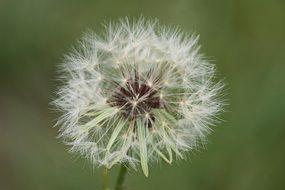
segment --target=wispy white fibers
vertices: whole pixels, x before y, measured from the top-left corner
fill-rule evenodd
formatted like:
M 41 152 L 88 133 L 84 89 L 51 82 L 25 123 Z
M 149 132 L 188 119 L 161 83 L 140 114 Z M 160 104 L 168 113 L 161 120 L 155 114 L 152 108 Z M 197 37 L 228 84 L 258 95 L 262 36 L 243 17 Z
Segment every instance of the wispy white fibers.
M 161 158 L 170 164 L 176 158 L 183 158 L 186 152 L 194 148 L 200 140 L 203 140 L 216 120 L 218 112 L 222 109 L 222 103 L 219 98 L 223 86 L 222 82 L 214 82 L 215 67 L 211 64 L 199 53 L 198 37 L 186 35 L 178 29 L 159 25 L 158 20 L 146 20 L 141 18 L 135 21 L 123 19 L 115 23 L 111 23 L 106 26 L 104 35 L 89 34 L 85 35 L 78 48 L 67 55 L 64 64 L 62 65 L 61 80 L 63 84 L 57 92 L 57 99 L 52 103 L 63 113 L 56 125 L 60 127 L 60 134 L 71 148 L 71 151 L 80 153 L 88 158 L 96 165 L 110 168 L 117 163 L 127 164 L 135 168 L 137 164 L 140 164 L 145 175 L 148 176 L 148 163 Z

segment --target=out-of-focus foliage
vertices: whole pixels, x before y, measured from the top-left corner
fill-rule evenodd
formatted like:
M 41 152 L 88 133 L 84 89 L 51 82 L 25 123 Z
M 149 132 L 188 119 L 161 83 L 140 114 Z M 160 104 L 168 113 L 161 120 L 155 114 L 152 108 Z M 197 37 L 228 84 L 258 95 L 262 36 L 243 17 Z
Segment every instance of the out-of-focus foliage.
M 56 67 L 62 60 L 62 55 L 70 49 L 88 28 L 100 32 L 102 28 L 102 22 L 116 19 L 125 16 L 137 17 L 141 15 L 158 18 L 165 24 L 180 25 L 183 30 L 200 34 L 200 41 L 203 46 L 203 51 L 216 63 L 221 76 L 228 84 L 226 97 L 229 103 L 228 110 L 222 117 L 226 122 L 221 123 L 210 136 L 206 151 L 202 148 L 193 152 L 188 161 L 180 161 L 172 166 L 160 163 L 151 167 L 152 172 L 149 178 L 145 178 L 141 173 L 131 171 L 126 183 L 129 189 L 159 189 L 170 190 L 174 189 L 249 190 L 283 189 L 285 185 L 284 179 L 285 173 L 285 137 L 285 98 L 285 2 L 280 0 L 233 0 L 229 1 L 195 0 L 158 1 L 118 0 L 95 1 L 55 0 L 0 0 L 0 189 L 7 190 L 44 190 L 100 189 L 101 183 L 100 172 L 84 159 L 68 154 L 64 145 L 57 138 L 57 129 L 52 127 L 57 116 L 48 105 L 59 81 L 55 81 Z M 115 180 L 117 169 L 111 172 L 111 182 Z

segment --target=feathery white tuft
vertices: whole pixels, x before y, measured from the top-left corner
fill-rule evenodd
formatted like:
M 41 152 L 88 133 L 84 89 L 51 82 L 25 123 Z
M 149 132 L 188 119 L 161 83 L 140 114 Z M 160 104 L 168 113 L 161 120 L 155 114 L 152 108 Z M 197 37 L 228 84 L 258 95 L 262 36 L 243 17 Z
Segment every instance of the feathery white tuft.
M 85 35 L 78 49 L 66 56 L 61 77 L 63 84 L 56 93 L 58 97 L 53 103 L 63 114 L 59 119 L 56 125 L 60 126 L 60 134 L 71 147 L 71 151 L 80 153 L 88 158 L 96 165 L 110 168 L 117 163 L 127 164 L 135 168 L 140 162 L 144 174 L 148 177 L 148 163 L 162 158 L 168 163 L 172 162 L 175 157 L 183 158 L 184 154 L 195 147 L 198 141 L 203 140 L 216 120 L 218 112 L 222 109 L 223 102 L 218 98 L 224 85 L 220 82 L 214 83 L 215 66 L 211 64 L 199 53 L 198 38 L 194 36 L 187 36 L 179 30 L 159 25 L 158 20 L 145 20 L 141 18 L 132 22 L 127 19 L 121 20 L 117 23 L 107 25 L 103 38 L 93 34 Z

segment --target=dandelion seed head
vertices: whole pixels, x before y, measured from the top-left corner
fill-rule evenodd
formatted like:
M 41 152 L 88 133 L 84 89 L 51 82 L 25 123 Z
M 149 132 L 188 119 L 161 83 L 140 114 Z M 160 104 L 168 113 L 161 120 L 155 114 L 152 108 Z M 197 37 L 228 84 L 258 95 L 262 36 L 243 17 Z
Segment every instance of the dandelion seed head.
M 215 81 L 215 67 L 204 58 L 199 52 L 198 38 L 193 35 L 187 35 L 176 28 L 170 28 L 159 24 L 157 20 L 146 20 L 142 18 L 135 20 L 123 19 L 116 23 L 106 24 L 104 36 L 99 37 L 95 34 L 89 34 L 85 35 L 78 48 L 66 56 L 62 69 L 61 77 L 63 84 L 56 93 L 58 97 L 53 103 L 63 113 L 56 124 L 60 127 L 60 134 L 71 148 L 71 152 L 78 152 L 88 158 L 97 166 L 105 166 L 109 168 L 118 163 L 126 163 L 135 168 L 139 163 L 145 175 L 148 176 L 148 163 L 155 160 L 162 159 L 169 163 L 173 161 L 173 156 L 180 158 L 188 151 L 196 147 L 198 141 L 205 138 L 216 121 L 217 115 L 221 110 L 223 103 L 219 97 L 223 88 L 223 83 Z

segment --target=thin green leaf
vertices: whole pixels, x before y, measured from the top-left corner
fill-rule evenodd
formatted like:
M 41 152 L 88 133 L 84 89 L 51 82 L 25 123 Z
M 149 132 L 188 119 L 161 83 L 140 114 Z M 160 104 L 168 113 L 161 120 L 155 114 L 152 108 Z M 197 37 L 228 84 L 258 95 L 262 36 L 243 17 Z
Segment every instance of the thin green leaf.
M 119 121 L 117 125 L 113 131 L 110 139 L 107 145 L 107 151 L 109 151 L 116 139 L 119 134 L 124 126 L 125 122 Z
M 148 157 L 147 153 L 146 136 L 146 128 L 140 118 L 139 120 L 138 118 L 137 123 L 138 136 L 140 151 L 140 156 L 142 169 L 145 176 L 148 177 Z

